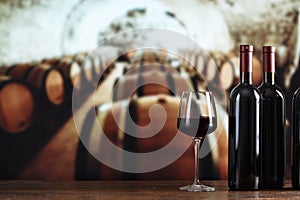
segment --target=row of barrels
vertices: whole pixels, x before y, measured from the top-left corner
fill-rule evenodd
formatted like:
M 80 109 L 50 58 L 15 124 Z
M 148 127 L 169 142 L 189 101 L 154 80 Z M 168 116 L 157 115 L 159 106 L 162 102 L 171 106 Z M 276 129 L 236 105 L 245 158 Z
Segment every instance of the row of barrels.
M 215 51 L 206 53 L 206 52 L 196 52 L 183 51 L 182 54 L 183 58 L 186 59 L 186 63 L 189 62 L 188 65 L 194 67 L 198 72 L 202 74 L 205 78 L 207 82 L 211 82 L 215 81 L 219 77 L 222 85 L 225 90 L 229 91 L 238 84 L 240 77 L 240 69 L 239 67 L 240 63 L 240 59 L 238 54 L 233 52 L 224 53 Z M 261 83 L 262 77 L 262 65 L 260 59 L 254 55 L 253 60 L 253 83 L 256 87 Z
M 175 69 L 179 71 L 181 67 L 189 69 L 189 71 L 193 71 L 195 69 L 205 78 L 206 82 L 211 82 L 216 81 L 217 77 L 219 77 L 223 86 L 225 90 L 229 90 L 233 88 L 239 81 L 239 54 L 232 52 L 228 52 L 226 53 L 214 51 L 210 52 L 198 51 L 181 51 L 178 56 L 172 54 L 162 50 L 137 50 L 129 53 L 130 64 L 129 68 L 135 65 L 142 65 L 146 63 L 158 63 L 163 65 L 167 64 L 171 65 Z M 262 65 L 258 57 L 254 56 L 253 59 L 253 81 L 254 85 L 258 86 L 261 82 L 262 74 Z M 126 71 L 124 73 L 128 71 L 125 67 Z
M 178 55 L 173 54 L 162 49 L 160 50 L 144 50 L 142 49 L 129 52 L 127 56 L 131 66 L 137 65 L 142 65 L 146 63 L 152 63 L 169 64 L 176 69 L 183 65 L 188 68 L 194 68 L 205 78 L 206 82 L 210 82 L 214 81 L 219 76 L 222 82 L 223 86 L 225 90 L 229 90 L 233 88 L 239 81 L 239 61 L 240 59 L 238 54 L 234 52 L 227 52 L 227 53 L 215 51 L 208 52 L 202 51 L 180 51 Z M 253 60 L 253 81 L 254 85 L 258 86 L 261 82 L 262 76 L 262 65 L 259 57 L 254 55 Z M 171 62 L 176 63 L 174 67 Z
M 84 120 L 80 123 L 76 123 L 81 138 L 88 140 L 84 143 L 78 139 L 77 133 L 69 133 L 73 131 L 63 131 L 47 145 L 27 168 L 20 174 L 18 178 L 52 179 L 110 179 L 192 179 L 194 172 L 193 165 L 194 161 L 192 145 L 174 162 L 167 166 L 156 171 L 145 173 L 127 173 L 116 170 L 95 159 L 99 154 L 112 162 L 120 163 L 124 166 L 133 166 L 140 170 L 145 166 L 159 165 L 163 157 L 145 160 L 139 159 L 127 159 L 123 153 L 116 152 L 105 141 L 107 137 L 115 146 L 130 152 L 147 153 L 162 149 L 172 141 L 177 134 L 177 117 L 179 101 L 178 97 L 183 89 L 189 90 L 193 88 L 189 75 L 183 76 L 181 72 L 174 70 L 172 66 L 156 64 L 144 58 L 143 65 L 128 65 L 128 72 L 119 77 L 115 82 L 113 102 L 103 102 L 85 114 L 81 115 Z M 203 144 L 202 149 L 206 149 L 207 154 L 201 154 L 201 178 L 206 179 L 227 179 L 227 155 L 226 113 L 224 109 L 220 108 L 217 131 L 207 137 Z M 179 132 L 180 141 L 169 146 L 171 154 L 183 148 L 183 144 L 192 142 L 191 138 Z M 101 126 L 103 132 L 99 132 L 94 126 Z M 96 109 L 97 119 L 93 118 Z M 90 119 L 94 120 L 92 125 Z
M 159 55 L 156 51 L 152 53 L 148 50 L 144 53 L 139 50 L 135 53 L 139 56 L 131 56 L 134 58 L 124 69 L 123 76 L 130 76 L 129 80 L 130 79 L 135 79 L 136 84 L 132 83 L 129 87 L 131 92 L 131 88 L 134 87 L 138 88 L 138 84 L 142 83 L 139 81 L 145 82 L 143 76 L 151 76 L 150 71 L 157 71 L 152 75 L 161 74 L 156 79 L 158 84 L 163 84 L 168 78 L 168 86 L 173 89 L 172 78 L 176 84 L 176 79 L 179 80 L 178 85 L 182 84 L 182 82 L 187 82 L 190 87 L 185 87 L 185 89 L 192 89 L 196 90 L 203 89 L 207 89 L 208 85 L 206 74 L 200 72 L 189 62 L 188 62 L 181 57 L 177 57 L 173 55 L 167 54 Z M 207 65 L 211 67 L 207 67 L 212 71 L 215 70 L 215 73 L 209 82 L 210 89 L 215 91 L 216 98 L 218 98 L 223 106 L 226 106 L 225 93 L 219 90 L 223 87 L 220 86 L 221 82 L 216 71 L 218 69 L 214 66 L 210 66 L 212 61 L 208 61 Z M 181 95 L 182 90 L 177 90 L 176 95 Z M 120 77 L 120 82 L 124 81 L 124 77 Z M 123 94 L 118 94 L 122 99 Z M 130 92 L 126 92 L 128 97 Z M 139 91 L 143 88 L 139 88 L 138 91 Z M 129 79 L 126 84 L 128 85 Z M 162 74 L 166 76 L 164 78 Z M 144 88 L 149 86 L 145 86 Z M 156 86 L 158 87 L 157 83 Z
M 64 108 L 71 105 L 72 93 L 73 89 L 80 90 L 85 90 L 88 88 L 95 88 L 110 72 L 114 66 L 112 65 L 107 68 L 105 59 L 101 59 L 100 55 L 84 53 L 80 53 L 75 55 L 61 57 L 57 58 L 45 59 L 41 61 L 29 63 L 16 64 L 12 66 L 6 66 L 0 67 L 0 128 L 4 131 L 10 133 L 16 133 L 25 131 L 29 127 L 30 127 L 37 117 L 46 114 L 50 111 Z

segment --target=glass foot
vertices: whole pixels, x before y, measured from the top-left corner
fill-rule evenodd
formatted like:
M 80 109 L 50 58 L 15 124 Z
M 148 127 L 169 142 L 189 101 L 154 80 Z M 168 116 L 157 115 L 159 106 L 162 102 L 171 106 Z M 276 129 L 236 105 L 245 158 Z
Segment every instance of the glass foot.
M 203 185 L 204 184 L 193 184 L 191 185 L 183 186 L 178 189 L 185 191 L 200 192 L 211 192 L 215 191 L 215 188 Z

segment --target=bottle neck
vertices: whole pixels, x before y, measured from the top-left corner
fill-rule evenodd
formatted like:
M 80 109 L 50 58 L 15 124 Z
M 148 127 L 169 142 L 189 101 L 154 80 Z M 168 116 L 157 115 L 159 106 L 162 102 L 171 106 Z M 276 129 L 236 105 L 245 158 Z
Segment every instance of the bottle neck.
M 262 48 L 263 54 L 263 72 L 264 70 L 263 77 L 263 83 L 274 84 L 275 84 L 275 47 L 271 46 L 263 46 L 263 50 Z
M 252 84 L 252 72 L 241 72 L 241 80 L 240 78 L 241 83 L 245 83 Z
M 241 73 L 240 79 L 241 83 L 245 83 L 252 84 L 252 60 L 253 52 L 249 50 L 247 51 L 241 51 L 240 54 L 240 75 Z
M 273 72 L 264 72 L 263 75 L 263 83 L 266 83 L 274 85 L 275 83 L 275 73 Z

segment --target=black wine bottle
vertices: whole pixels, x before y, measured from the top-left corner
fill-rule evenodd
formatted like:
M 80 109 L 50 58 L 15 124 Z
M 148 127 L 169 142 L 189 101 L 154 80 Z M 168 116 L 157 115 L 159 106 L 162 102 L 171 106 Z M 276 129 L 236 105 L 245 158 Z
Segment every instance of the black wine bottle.
M 240 84 L 235 87 L 230 94 L 229 117 L 229 135 L 228 180 L 228 185 L 231 190 L 256 190 L 259 188 L 260 180 L 260 145 L 259 147 L 260 137 L 260 94 L 257 88 L 252 85 L 252 67 L 253 45 L 240 45 Z
M 291 155 L 292 161 L 291 165 L 292 169 L 292 176 L 291 174 L 292 180 L 292 184 L 293 188 L 298 189 L 300 189 L 300 88 L 298 88 L 293 97 L 293 102 L 292 111 L 293 115 L 292 122 L 292 157 Z
M 262 119 L 261 146 L 261 187 L 265 189 L 282 188 L 284 184 L 285 162 L 286 143 L 285 126 L 286 115 L 285 104 L 285 96 L 283 92 L 279 86 L 275 82 L 275 47 L 271 46 L 265 46 L 262 48 L 263 56 L 263 80 L 262 84 L 258 88 L 261 94 L 261 100 L 262 108 L 261 113 Z

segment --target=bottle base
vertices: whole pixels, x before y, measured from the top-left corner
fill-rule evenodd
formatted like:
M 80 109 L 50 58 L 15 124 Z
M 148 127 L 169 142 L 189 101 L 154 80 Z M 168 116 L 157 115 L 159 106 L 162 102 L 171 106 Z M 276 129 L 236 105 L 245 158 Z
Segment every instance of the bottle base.
M 240 186 L 234 185 L 230 185 L 228 186 L 230 191 L 253 191 L 258 190 L 261 188 L 257 185 L 253 186 L 254 185 L 248 186 Z
M 229 186 L 229 190 L 232 191 L 256 191 L 260 189 L 258 188 L 230 188 Z
M 296 190 L 300 190 L 300 185 L 298 184 L 292 184 L 292 189 Z
M 279 189 L 283 189 L 284 185 L 283 184 L 275 185 L 268 184 L 260 186 L 260 189 L 271 189 L 269 190 L 275 189 L 273 190 Z

